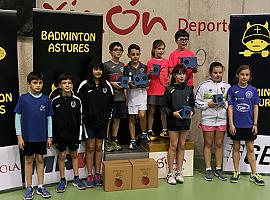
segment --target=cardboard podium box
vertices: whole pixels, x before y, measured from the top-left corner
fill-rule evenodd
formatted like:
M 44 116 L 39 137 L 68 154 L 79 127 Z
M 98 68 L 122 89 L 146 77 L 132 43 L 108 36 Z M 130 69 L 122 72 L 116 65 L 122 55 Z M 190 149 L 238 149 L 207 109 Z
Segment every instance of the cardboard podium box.
M 147 188 L 154 188 L 158 186 L 158 170 L 156 161 L 153 159 L 132 159 L 134 160 L 130 160 L 131 166 L 132 164 L 132 189 Z
M 103 187 L 106 192 L 110 191 L 123 190 L 127 190 L 131 189 L 131 185 L 132 169 L 131 163 L 127 160 L 115 160 L 113 161 L 104 161 L 103 164 L 103 178 L 104 182 Z
M 166 138 L 162 138 L 160 137 L 155 140 L 151 142 L 147 142 L 147 143 L 140 141 L 140 145 L 145 149 L 150 152 L 160 152 L 167 151 L 169 147 L 169 139 Z M 186 142 L 185 149 L 187 150 L 194 149 L 194 142 L 187 140 Z
M 149 158 L 153 158 L 157 163 L 158 169 L 158 178 L 166 178 L 167 176 L 168 171 L 167 158 L 167 151 L 162 151 L 164 152 L 149 152 Z M 182 171 L 184 176 L 193 176 L 193 172 L 194 156 L 194 150 L 192 149 L 188 149 L 190 150 L 185 150 L 183 167 Z M 174 160 L 173 169 L 175 172 L 176 168 L 176 158 Z

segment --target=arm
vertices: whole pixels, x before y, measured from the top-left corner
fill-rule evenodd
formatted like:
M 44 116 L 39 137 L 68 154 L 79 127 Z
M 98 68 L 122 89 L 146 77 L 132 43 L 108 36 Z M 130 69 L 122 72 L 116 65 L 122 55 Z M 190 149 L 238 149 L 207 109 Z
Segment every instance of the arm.
M 208 108 L 209 106 L 208 107 L 208 103 L 209 102 L 205 101 L 204 97 L 204 93 L 203 84 L 201 84 L 198 88 L 196 92 L 195 99 L 195 106 L 199 109 L 203 110 Z
M 191 93 L 189 99 L 189 105 L 191 108 L 190 118 L 191 117 L 195 114 L 194 106 L 195 108 L 195 100 L 193 90 L 191 90 Z
M 233 135 L 237 134 L 236 133 L 236 131 L 233 121 L 233 105 L 229 105 L 228 107 L 228 111 L 229 125 L 229 132 Z
M 47 128 L 48 132 L 47 147 L 49 148 L 51 146 L 52 142 L 52 117 L 51 116 L 47 116 Z
M 257 126 L 258 120 L 259 107 L 256 103 L 256 105 L 254 105 L 254 112 L 253 110 L 254 117 L 252 131 L 252 132 L 255 136 L 258 132 Z
M 170 99 L 169 89 L 167 88 L 164 95 L 165 101 L 166 102 L 165 105 L 162 105 L 161 110 L 166 113 L 167 116 L 173 116 L 173 110 L 170 109 L 169 106 L 171 104 Z
M 24 141 L 22 137 L 21 122 L 21 114 L 17 113 L 15 115 L 15 125 L 16 133 L 18 141 L 18 145 L 20 149 L 24 150 Z

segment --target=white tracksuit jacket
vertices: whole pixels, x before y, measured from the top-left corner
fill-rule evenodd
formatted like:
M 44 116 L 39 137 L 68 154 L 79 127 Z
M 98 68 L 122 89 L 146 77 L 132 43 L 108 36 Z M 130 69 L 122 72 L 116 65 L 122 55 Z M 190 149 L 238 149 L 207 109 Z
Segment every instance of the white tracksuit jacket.
M 201 123 L 202 125 L 215 126 L 226 125 L 227 123 L 227 101 L 226 103 L 227 92 L 230 87 L 230 85 L 224 81 L 218 82 L 214 82 L 214 81 L 210 79 L 201 83 L 197 89 L 197 90 L 195 94 L 195 106 L 199 109 L 201 110 Z M 210 102 L 215 94 L 223 94 L 223 97 L 225 102 L 225 106 L 223 107 L 219 107 L 211 108 L 208 106 L 208 102 Z

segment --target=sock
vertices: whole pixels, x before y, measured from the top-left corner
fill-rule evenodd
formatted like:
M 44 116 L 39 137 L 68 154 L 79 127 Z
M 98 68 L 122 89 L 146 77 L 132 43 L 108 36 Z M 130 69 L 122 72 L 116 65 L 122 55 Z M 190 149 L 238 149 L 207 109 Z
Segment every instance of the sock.
M 38 189 L 39 188 L 43 187 L 42 183 L 41 185 L 38 185 Z
M 136 142 L 136 140 L 135 139 L 131 139 L 131 142 Z
M 111 140 L 113 141 L 117 141 L 117 137 L 113 136 L 111 136 Z
M 206 168 L 206 172 L 208 170 L 213 170 L 210 168 Z
M 66 180 L 64 176 L 62 179 L 61 177 L 61 181 L 65 181 L 66 183 Z
M 151 129 L 149 129 L 148 132 L 153 132 L 153 130 Z
M 221 167 L 216 167 L 216 170 L 221 170 Z
M 167 129 L 162 129 L 162 131 L 167 131 Z
M 74 180 L 77 179 L 79 179 L 79 176 L 74 176 Z
M 146 132 L 141 133 L 144 135 L 145 135 L 149 134 Z

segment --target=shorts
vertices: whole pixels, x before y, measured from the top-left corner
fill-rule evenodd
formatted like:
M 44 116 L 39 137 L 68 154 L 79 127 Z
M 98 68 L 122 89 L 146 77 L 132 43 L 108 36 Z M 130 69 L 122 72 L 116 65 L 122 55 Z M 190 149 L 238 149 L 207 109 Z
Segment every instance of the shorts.
M 63 138 L 62 140 L 60 139 L 57 140 L 56 144 L 56 148 L 57 148 L 59 152 L 63 152 L 67 150 L 67 148 L 71 151 L 76 151 L 79 147 L 79 141 L 77 141 L 73 139 L 65 139 Z
M 105 139 L 107 136 L 107 124 L 106 124 L 101 127 L 86 127 L 85 125 L 83 126 L 85 135 L 86 140 L 87 139 L 91 139 L 95 138 L 100 139 Z
M 170 126 L 168 125 L 167 129 L 168 127 L 168 131 L 174 131 L 189 130 L 190 128 L 190 126 L 184 126 L 186 125 L 180 126 Z
M 140 104 L 142 105 L 138 105 L 128 106 L 128 113 L 131 114 L 138 114 L 139 111 L 146 111 L 147 109 L 147 105 L 145 104 Z
M 201 129 L 203 130 L 201 131 L 208 132 L 215 132 L 213 131 L 225 132 L 227 130 L 227 126 L 226 125 L 214 126 L 202 125 L 204 124 L 199 124 L 198 128 L 199 127 Z
M 252 128 L 236 128 L 236 134 L 234 136 L 232 135 L 228 132 L 228 135 L 232 141 L 233 140 L 240 141 L 240 140 L 249 141 L 254 141 L 257 137 L 257 135 L 253 135 L 252 130 Z
M 112 118 L 121 119 L 125 119 L 127 116 L 126 102 L 124 101 L 114 101 L 113 110 L 113 114 Z
M 47 142 L 25 142 L 24 150 L 23 151 L 23 155 L 26 156 L 31 156 L 35 154 L 43 155 L 47 154 Z
M 147 99 L 148 104 L 151 105 L 156 105 L 160 106 L 165 105 L 166 101 L 166 100 L 164 96 L 148 96 Z

